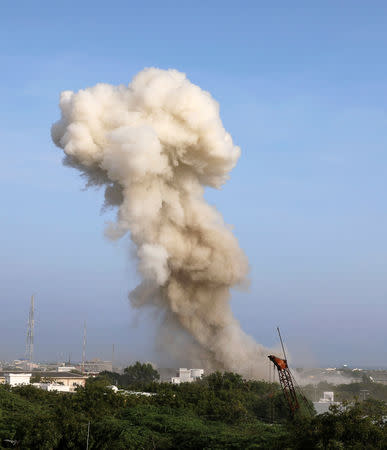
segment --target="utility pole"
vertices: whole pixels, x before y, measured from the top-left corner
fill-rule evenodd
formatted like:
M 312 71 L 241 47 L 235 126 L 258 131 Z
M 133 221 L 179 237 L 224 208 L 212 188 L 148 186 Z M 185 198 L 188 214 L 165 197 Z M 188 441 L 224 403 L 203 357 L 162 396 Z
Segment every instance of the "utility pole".
M 34 294 L 33 296 L 32 294 L 31 299 L 28 324 L 27 331 L 26 354 L 26 359 L 28 360 L 29 368 L 30 371 L 32 367 L 34 347 Z
M 369 390 L 368 390 L 362 389 L 364 390 L 360 390 L 360 393 L 362 397 L 362 400 L 365 401 L 367 396 L 369 395 Z
M 82 354 L 82 373 L 84 373 L 85 360 L 86 346 L 86 321 L 84 321 L 83 339 Z
M 87 437 L 86 450 L 90 449 L 89 448 L 89 444 L 90 428 L 90 420 L 88 423 Z
M 114 366 L 115 350 L 115 346 L 116 345 L 112 344 L 112 370 L 114 373 Z

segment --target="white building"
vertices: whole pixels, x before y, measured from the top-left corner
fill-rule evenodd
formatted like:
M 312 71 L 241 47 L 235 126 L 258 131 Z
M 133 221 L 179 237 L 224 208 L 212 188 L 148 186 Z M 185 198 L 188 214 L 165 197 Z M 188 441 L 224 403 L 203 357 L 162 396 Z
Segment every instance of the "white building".
M 11 385 L 11 386 L 24 385 L 30 384 L 31 373 L 5 373 L 4 375 L 5 383 Z
M 58 366 L 57 369 L 58 372 L 68 372 L 75 371 L 77 370 L 75 366 Z
M 43 390 L 49 391 L 66 392 L 71 392 L 70 387 L 70 386 L 63 385 L 54 383 L 33 383 L 32 385 Z
M 192 382 L 202 378 L 201 377 L 205 374 L 203 369 L 194 369 L 180 368 L 178 372 L 177 371 L 177 376 L 171 378 L 171 382 L 174 384 L 179 384 L 185 382 Z
M 334 402 L 334 392 L 330 391 L 325 391 L 327 392 L 323 392 L 323 398 L 320 399 L 320 402 Z
M 322 398 L 317 402 L 313 402 L 314 407 L 318 415 L 329 411 L 330 404 L 331 405 L 337 405 L 340 403 L 334 401 L 334 392 L 330 391 L 325 391 L 327 392 L 323 392 L 323 398 Z

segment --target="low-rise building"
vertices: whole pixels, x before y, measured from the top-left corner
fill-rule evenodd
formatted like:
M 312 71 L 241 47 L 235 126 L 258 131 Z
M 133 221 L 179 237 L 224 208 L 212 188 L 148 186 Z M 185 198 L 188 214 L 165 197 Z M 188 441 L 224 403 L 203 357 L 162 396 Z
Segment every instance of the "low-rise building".
M 30 384 L 32 376 L 37 383 L 52 384 L 57 384 L 69 387 L 70 391 L 74 390 L 79 386 L 85 386 L 86 381 L 89 376 L 87 375 L 68 372 L 46 371 L 35 371 L 31 373 L 19 372 L 0 372 L 0 383 L 2 384 L 6 383 L 12 386 L 26 384 Z
M 57 369 L 58 372 L 68 372 L 75 371 L 77 370 L 75 366 L 58 366 Z
M 53 383 L 33 383 L 32 385 L 43 390 L 49 391 L 66 392 L 72 392 L 72 391 L 69 386 Z
M 90 361 L 85 361 L 80 367 L 84 372 L 88 373 L 92 373 L 96 374 L 105 371 L 113 372 L 112 361 L 103 361 L 97 358 Z
M 35 378 L 41 383 L 58 384 L 68 386 L 71 392 L 80 386 L 84 387 L 88 376 L 86 375 L 68 372 L 48 371 L 43 372 L 34 372 L 33 374 Z
M 185 382 L 191 382 L 195 381 L 199 379 L 203 376 L 205 370 L 201 369 L 194 369 L 180 368 L 178 372 L 177 371 L 177 376 L 171 378 L 171 382 L 174 384 L 179 384 Z
M 11 385 L 11 386 L 26 385 L 30 384 L 31 374 L 32 373 L 4 373 L 4 383 Z
M 317 414 L 321 414 L 329 411 L 329 407 L 332 405 L 339 405 L 340 403 L 334 401 L 334 392 L 330 391 L 327 391 L 323 393 L 323 398 L 322 398 L 317 402 L 313 402 L 313 405 L 315 409 Z

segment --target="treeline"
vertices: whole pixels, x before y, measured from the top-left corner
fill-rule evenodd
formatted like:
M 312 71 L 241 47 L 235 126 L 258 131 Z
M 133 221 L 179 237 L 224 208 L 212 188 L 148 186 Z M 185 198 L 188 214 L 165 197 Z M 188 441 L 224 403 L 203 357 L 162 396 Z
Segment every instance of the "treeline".
M 352 401 L 355 399 L 363 400 L 368 399 L 373 399 L 387 402 L 387 386 L 380 383 L 375 383 L 366 378 L 365 378 L 359 380 L 359 382 L 350 383 L 346 384 L 334 385 L 327 382 L 321 382 L 316 385 L 307 385 L 302 388 L 306 396 L 312 401 L 318 401 L 322 396 L 324 391 L 333 391 L 335 395 L 335 400 L 340 401 Z
M 152 374 L 149 367 L 137 367 L 134 382 L 126 384 L 133 368 L 128 368 L 123 377 L 113 380 L 118 374 L 108 373 L 88 381 L 85 387 L 72 394 L 42 391 L 31 386 L 18 387 L 0 386 L 0 448 L 37 449 L 76 449 L 85 448 L 89 429 L 89 449 L 261 449 L 277 449 L 352 448 L 383 449 L 387 440 L 387 430 L 383 418 L 387 413 L 384 403 L 371 400 L 321 416 L 301 415 L 291 422 L 278 384 L 243 380 L 239 375 L 232 373 L 214 373 L 197 382 L 178 385 L 156 382 L 158 376 L 153 373 L 151 381 L 142 379 L 137 374 L 142 371 Z M 113 381 L 126 390 L 152 392 L 157 395 L 149 396 L 135 395 L 122 392 L 115 393 L 110 387 Z
M 104 371 L 99 374 L 98 379 L 103 380 L 109 381 L 111 385 L 124 388 L 129 387 L 139 387 L 141 388 L 145 385 L 151 383 L 160 379 L 160 374 L 153 367 L 150 363 L 141 363 L 137 361 L 136 363 L 124 369 L 122 374 L 115 372 Z

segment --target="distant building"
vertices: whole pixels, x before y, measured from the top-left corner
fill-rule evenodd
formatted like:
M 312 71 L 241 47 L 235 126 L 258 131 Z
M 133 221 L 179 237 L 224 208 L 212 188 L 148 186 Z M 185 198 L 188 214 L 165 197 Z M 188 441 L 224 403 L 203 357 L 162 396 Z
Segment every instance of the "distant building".
M 386 385 L 387 385 L 387 373 L 385 372 L 383 372 L 379 374 L 377 373 L 372 373 L 372 376 L 369 376 L 369 377 L 372 382 L 379 383 Z
M 330 391 L 325 391 L 327 392 L 323 392 L 323 398 L 319 400 L 321 401 L 319 402 L 334 402 L 334 392 Z
M 3 377 L 1 378 L 4 378 L 4 383 L 8 384 L 12 386 L 22 385 L 26 385 L 30 384 L 31 374 L 32 373 L 4 373 Z
M 72 392 L 72 391 L 69 386 L 53 383 L 33 383 L 32 385 L 43 390 L 49 391 L 66 392 Z
M 70 372 L 74 370 L 75 371 L 77 370 L 75 366 L 58 366 L 57 369 L 58 372 Z
M 22 359 L 16 359 L 18 360 L 14 360 L 6 365 L 7 366 L 9 370 L 14 370 L 16 369 L 17 371 L 22 370 L 20 371 L 28 372 L 38 367 L 38 364 L 30 362 L 26 360 Z
M 317 414 L 322 414 L 328 412 L 331 405 L 336 405 L 340 404 L 339 402 L 335 402 L 334 399 L 334 392 L 330 391 L 327 391 L 323 393 L 323 398 L 322 398 L 317 402 L 313 402 L 313 404 Z
M 44 383 L 48 382 L 51 384 L 62 384 L 65 386 L 69 386 L 71 392 L 80 386 L 85 386 L 86 381 L 88 377 L 87 375 L 80 374 L 68 372 L 48 371 L 43 372 L 34 372 L 34 377 L 41 377 L 40 382 L 44 382 Z
M 28 374 L 31 378 L 31 375 L 39 380 L 39 383 L 48 384 L 59 384 L 64 386 L 68 386 L 70 391 L 74 391 L 78 386 L 85 386 L 86 381 L 89 376 L 80 374 L 67 372 L 47 371 L 34 371 L 33 373 Z M 2 375 L 0 372 L 0 382 L 6 382 L 7 373 L 4 373 L 3 376 L 4 381 L 2 381 Z M 30 379 L 27 383 L 23 384 L 30 384 Z
M 94 359 L 90 361 L 85 361 L 83 365 L 80 367 L 84 372 L 89 373 L 97 374 L 101 372 L 106 371 L 113 372 L 112 361 L 103 361 L 98 359 Z
M 37 378 L 40 382 L 32 384 L 35 386 L 46 390 L 56 390 L 66 392 L 71 392 L 80 386 L 85 386 L 86 381 L 89 376 L 81 374 L 67 372 L 49 371 L 35 371 L 31 373 L 19 372 L 11 372 L 0 372 L 0 384 L 8 384 L 12 386 L 23 385 L 27 385 L 31 383 L 31 377 Z M 51 387 L 46 387 L 47 384 Z
M 174 384 L 178 384 L 186 382 L 191 382 L 195 381 L 199 379 L 203 376 L 205 370 L 201 369 L 194 369 L 180 368 L 178 372 L 177 371 L 177 376 L 171 378 L 171 382 Z

